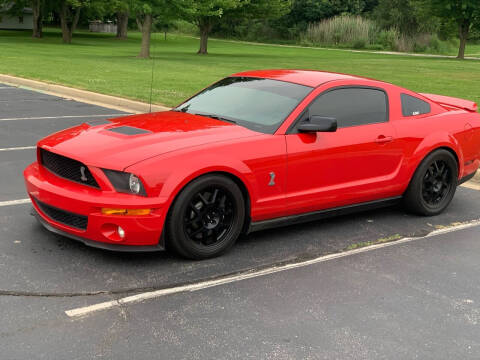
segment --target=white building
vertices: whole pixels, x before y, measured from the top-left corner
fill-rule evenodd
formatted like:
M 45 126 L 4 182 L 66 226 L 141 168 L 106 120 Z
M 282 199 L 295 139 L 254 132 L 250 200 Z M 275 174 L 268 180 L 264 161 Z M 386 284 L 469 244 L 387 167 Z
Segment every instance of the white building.
M 89 21 L 89 30 L 90 32 L 109 33 L 116 33 L 117 31 L 117 25 L 112 22 L 113 21 L 108 21 L 105 23 L 99 20 Z
M 26 29 L 33 30 L 33 19 L 32 10 L 28 8 L 25 8 L 22 15 L 13 17 L 4 13 L 0 12 L 0 29 Z

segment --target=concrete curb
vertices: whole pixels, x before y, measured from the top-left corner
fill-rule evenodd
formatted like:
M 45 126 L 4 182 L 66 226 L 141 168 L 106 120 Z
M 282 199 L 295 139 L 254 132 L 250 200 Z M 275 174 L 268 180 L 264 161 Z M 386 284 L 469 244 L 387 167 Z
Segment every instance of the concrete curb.
M 472 181 L 480 183 L 480 169 L 476 174 L 472 180 Z
M 150 112 L 150 104 L 146 103 L 113 96 L 101 94 L 89 91 L 77 89 L 60 85 L 52 84 L 34 80 L 27 79 L 9 75 L 0 74 L 0 82 L 17 87 L 22 87 L 43 92 L 52 95 L 75 100 L 86 103 L 127 112 L 132 113 L 145 113 Z M 152 112 L 168 111 L 170 108 L 164 106 L 152 104 L 151 109 Z

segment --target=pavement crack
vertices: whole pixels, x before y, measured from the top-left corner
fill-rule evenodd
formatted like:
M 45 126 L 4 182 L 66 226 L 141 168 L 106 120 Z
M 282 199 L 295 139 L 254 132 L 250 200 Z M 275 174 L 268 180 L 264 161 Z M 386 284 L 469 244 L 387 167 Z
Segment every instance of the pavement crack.
M 23 291 L 0 290 L 0 296 L 23 297 L 42 297 L 49 298 L 47 297 L 58 298 L 79 297 L 83 297 L 103 295 L 117 295 L 133 293 L 145 291 L 156 290 L 152 286 L 147 288 L 134 288 L 130 289 L 110 290 L 106 290 L 86 292 L 45 292 Z

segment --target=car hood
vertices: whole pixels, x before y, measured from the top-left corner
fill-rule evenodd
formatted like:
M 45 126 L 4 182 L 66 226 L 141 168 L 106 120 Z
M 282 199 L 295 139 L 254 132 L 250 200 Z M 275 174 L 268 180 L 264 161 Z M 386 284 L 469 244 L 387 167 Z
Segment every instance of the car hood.
M 51 135 L 38 143 L 39 147 L 82 162 L 87 165 L 118 170 L 122 170 L 136 163 L 149 158 L 184 148 L 197 146 L 217 142 L 260 135 L 259 133 L 234 124 L 201 116 L 178 112 L 169 111 L 165 112 L 129 116 L 107 120 L 94 120 L 72 128 L 67 129 Z

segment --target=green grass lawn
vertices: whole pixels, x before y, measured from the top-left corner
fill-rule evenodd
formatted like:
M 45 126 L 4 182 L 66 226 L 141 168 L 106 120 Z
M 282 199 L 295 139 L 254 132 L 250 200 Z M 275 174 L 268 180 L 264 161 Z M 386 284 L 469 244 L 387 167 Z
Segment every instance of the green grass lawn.
M 347 52 L 343 51 L 244 44 L 213 40 L 209 44 L 209 56 L 197 56 L 198 40 L 178 35 L 169 35 L 166 42 L 161 34 L 154 34 L 152 49 L 154 60 L 136 59 L 140 44 L 140 33 L 131 32 L 127 41 L 115 40 L 112 35 L 83 32 L 75 33 L 72 45 L 64 45 L 57 30 L 48 29 L 41 40 L 31 39 L 30 32 L 16 31 L 0 31 L 0 73 L 57 83 L 92 91 L 145 101 L 149 101 L 152 61 L 155 67 L 153 102 L 172 106 L 216 80 L 232 73 L 251 69 L 284 68 L 314 69 L 355 74 L 391 82 L 419 92 L 429 92 L 465 98 L 480 102 L 480 61 L 431 58 Z M 480 53 L 480 44 L 467 49 L 470 54 Z
M 466 56 L 469 56 L 476 57 L 480 58 L 480 44 L 470 44 L 472 45 L 467 45 L 466 52 Z

